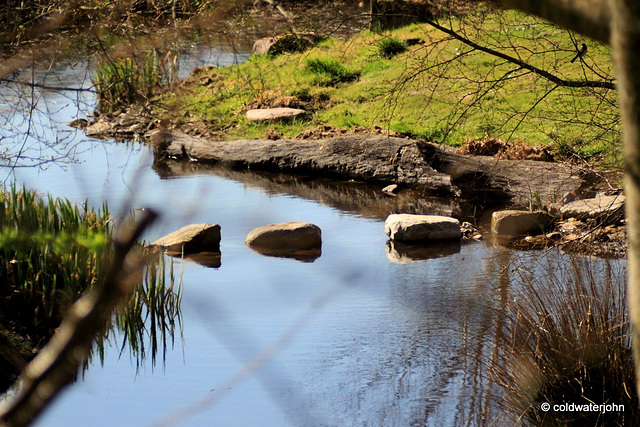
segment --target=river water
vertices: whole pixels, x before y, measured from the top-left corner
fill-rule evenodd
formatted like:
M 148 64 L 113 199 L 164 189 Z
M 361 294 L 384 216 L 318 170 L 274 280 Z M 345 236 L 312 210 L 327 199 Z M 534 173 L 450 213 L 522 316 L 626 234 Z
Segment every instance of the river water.
M 35 159 L 71 153 L 75 163 L 52 162 L 39 167 L 2 169 L 4 181 L 99 207 L 107 200 L 112 211 L 155 206 L 162 214 L 161 221 L 144 235 L 148 242 L 189 223 L 219 223 L 222 228 L 222 266 L 208 269 L 195 263 L 174 261 L 183 271 L 183 333 L 177 332 L 175 344 L 155 366 L 148 360 L 140 361 L 121 348 L 121 337 L 116 336 L 106 350 L 104 362 L 93 361 L 81 379 L 66 390 L 37 423 L 41 426 L 74 425 L 111 426 L 167 425 L 281 426 L 396 425 L 448 426 L 502 424 L 505 416 L 497 404 L 502 392 L 491 384 L 486 366 L 493 350 L 500 310 L 512 291 L 512 273 L 523 266 L 533 269 L 564 264 L 569 258 L 558 251 L 520 252 L 507 250 L 484 241 L 402 256 L 388 249 L 383 218 L 395 209 L 439 213 L 457 210 L 451 201 L 390 201 L 376 189 L 356 183 L 332 183 L 278 175 L 220 171 L 178 165 L 175 170 L 154 170 L 150 150 L 142 144 L 92 140 L 65 125 L 70 119 L 90 113 L 95 103 L 92 93 L 33 89 L 6 83 L 0 90 L 0 110 L 4 121 L 2 147 L 10 157 L 18 151 Z M 245 247 L 244 238 L 253 227 L 284 221 L 309 221 L 322 228 L 322 255 L 313 262 L 262 256 Z M 50 69 L 13 76 L 53 86 L 91 87 L 85 64 L 61 61 Z M 200 63 L 226 64 L 241 59 L 215 45 L 190 56 L 182 71 Z M 53 148 L 42 147 L 42 140 L 58 142 Z

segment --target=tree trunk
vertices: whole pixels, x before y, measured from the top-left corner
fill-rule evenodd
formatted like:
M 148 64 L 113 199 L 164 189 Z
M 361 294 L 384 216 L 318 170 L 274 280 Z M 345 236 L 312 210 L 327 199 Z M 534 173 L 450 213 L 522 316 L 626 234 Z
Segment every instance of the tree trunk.
M 503 8 L 515 8 L 539 16 L 556 24 L 611 45 L 613 52 L 620 103 L 625 163 L 626 218 L 629 238 L 628 261 L 628 306 L 632 328 L 632 340 L 637 388 L 640 396 L 640 2 L 636 0 L 492 0 Z
M 618 84 L 623 135 L 625 170 L 626 216 L 629 239 L 628 260 L 628 305 L 632 330 L 632 340 L 637 387 L 640 393 L 640 72 L 640 3 L 636 0 L 616 0 L 610 2 L 612 44 Z

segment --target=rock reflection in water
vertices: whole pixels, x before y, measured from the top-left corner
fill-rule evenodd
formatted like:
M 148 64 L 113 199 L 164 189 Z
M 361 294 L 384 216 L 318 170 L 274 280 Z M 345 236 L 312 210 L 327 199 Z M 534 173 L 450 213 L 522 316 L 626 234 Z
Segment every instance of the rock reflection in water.
M 182 258 L 185 260 L 193 262 L 205 267 L 210 268 L 216 268 L 216 269 L 221 267 L 221 252 L 203 252 L 187 254 L 183 254 L 179 252 L 173 252 L 167 251 L 166 254 L 172 257 L 177 258 Z
M 461 249 L 461 245 L 460 241 L 446 241 L 418 243 L 410 244 L 389 240 L 386 244 L 386 248 L 387 258 L 392 262 L 402 264 L 414 263 L 436 258 L 445 257 L 459 253 Z
M 301 250 L 294 251 L 278 250 L 270 250 L 265 248 L 259 247 L 249 246 L 255 252 L 265 256 L 284 258 L 288 258 L 303 262 L 313 262 L 320 257 L 322 253 L 320 248 Z
M 269 195 L 284 194 L 293 195 L 308 200 L 316 201 L 329 206 L 367 218 L 383 219 L 392 213 L 398 212 L 428 214 L 459 217 L 461 208 L 458 200 L 448 198 L 426 195 L 419 191 L 406 189 L 393 197 L 382 192 L 382 186 L 375 186 L 367 184 L 296 175 L 260 171 L 234 170 L 219 166 L 205 165 L 193 162 L 166 161 L 154 163 L 153 168 L 162 179 L 195 175 L 209 174 L 240 182 L 250 188 L 261 188 Z

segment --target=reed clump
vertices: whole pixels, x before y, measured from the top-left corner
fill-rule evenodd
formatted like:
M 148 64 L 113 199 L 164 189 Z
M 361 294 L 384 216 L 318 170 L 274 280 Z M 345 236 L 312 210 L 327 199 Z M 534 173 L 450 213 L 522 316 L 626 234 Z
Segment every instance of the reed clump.
M 34 191 L 14 187 L 9 190 L 0 192 L 0 333 L 0 344 L 4 345 L 0 357 L 0 384 L 7 384 L 6 378 L 17 374 L 22 362 L 31 358 L 52 336 L 70 305 L 84 292 L 101 285 L 114 252 L 112 241 L 114 222 L 106 205 L 97 210 L 62 199 L 38 196 Z M 126 343 L 140 364 L 147 354 L 149 346 L 153 364 L 159 351 L 164 355 L 168 346 L 173 344 L 174 333 L 181 330 L 181 276 L 176 279 L 171 262 L 167 268 L 163 253 L 144 258 L 145 268 L 139 284 L 102 334 L 97 340 L 97 351 L 102 359 L 105 343 L 116 330 L 124 332 L 123 349 Z
M 101 272 L 103 258 L 107 250 L 111 231 L 109 214 L 106 206 L 100 211 L 74 205 L 68 200 L 38 197 L 35 192 L 13 187 L 10 191 L 0 193 L 0 272 L 1 294 L 10 298 L 19 295 L 33 304 L 32 316 L 36 324 L 60 317 L 70 302 L 86 289 L 97 282 Z
M 504 352 L 503 363 L 492 363 L 490 371 L 496 382 L 504 388 L 504 404 L 520 420 L 526 420 L 534 425 L 616 425 L 620 426 L 635 425 L 640 414 L 636 391 L 631 346 L 630 324 L 626 312 L 625 272 L 608 263 L 604 268 L 597 268 L 592 261 L 574 258 L 567 271 L 554 271 L 558 266 L 550 266 L 552 273 L 545 277 L 533 278 L 531 274 L 522 275 L 511 287 L 517 289 L 516 298 L 510 303 L 508 319 L 500 330 L 500 346 Z M 564 404 L 587 405 L 624 405 L 624 410 L 556 411 L 553 406 Z
M 100 65 L 94 75 L 93 82 L 97 92 L 98 104 L 97 109 L 99 113 L 111 113 L 125 108 L 133 104 L 149 100 L 165 79 L 165 66 L 170 55 L 167 55 L 164 59 L 160 59 L 158 53 L 154 51 L 141 60 L 137 60 L 133 58 L 125 58 L 113 60 L 108 60 Z

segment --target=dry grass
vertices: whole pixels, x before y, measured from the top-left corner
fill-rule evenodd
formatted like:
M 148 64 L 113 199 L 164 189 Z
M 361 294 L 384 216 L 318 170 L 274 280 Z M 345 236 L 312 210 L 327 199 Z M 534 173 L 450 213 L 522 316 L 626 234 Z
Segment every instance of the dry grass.
M 508 319 L 500 332 L 503 363 L 492 364 L 490 372 L 495 381 L 505 389 L 504 405 L 519 418 L 537 425 L 636 425 L 639 412 L 630 342 L 630 325 L 626 313 L 626 272 L 617 264 L 599 264 L 584 258 L 574 258 L 571 264 L 559 268 L 551 263 L 546 267 L 550 273 L 537 276 L 531 273 L 523 273 L 511 286 L 519 289 L 510 305 Z M 584 404 L 624 404 L 624 412 L 545 412 L 540 405 L 546 402 L 551 405 L 567 403 Z

